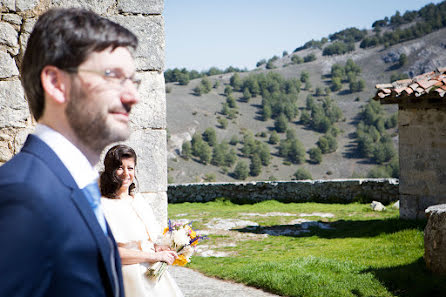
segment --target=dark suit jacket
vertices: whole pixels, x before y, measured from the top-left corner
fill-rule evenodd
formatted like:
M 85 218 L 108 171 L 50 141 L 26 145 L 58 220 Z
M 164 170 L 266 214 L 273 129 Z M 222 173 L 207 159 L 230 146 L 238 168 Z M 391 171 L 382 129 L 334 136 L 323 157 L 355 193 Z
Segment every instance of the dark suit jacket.
M 20 153 L 0 167 L 0 275 L 0 296 L 11 297 L 16 296 L 93 297 L 108 296 L 124 296 L 120 260 L 116 245 L 110 230 L 109 234 L 112 238 L 107 238 L 100 226 L 86 198 L 64 165 L 52 150 L 36 136 L 30 134 Z M 112 269 L 112 259 L 116 262 L 116 270 Z

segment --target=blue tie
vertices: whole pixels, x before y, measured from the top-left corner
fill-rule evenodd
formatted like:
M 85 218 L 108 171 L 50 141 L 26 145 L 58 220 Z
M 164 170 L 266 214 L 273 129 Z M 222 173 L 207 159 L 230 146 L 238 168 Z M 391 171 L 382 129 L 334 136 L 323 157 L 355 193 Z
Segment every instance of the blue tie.
M 89 203 L 94 212 L 97 219 L 102 229 L 107 236 L 107 230 L 105 217 L 102 211 L 100 203 L 101 195 L 97 182 L 94 182 L 89 184 L 81 190 L 86 194 Z

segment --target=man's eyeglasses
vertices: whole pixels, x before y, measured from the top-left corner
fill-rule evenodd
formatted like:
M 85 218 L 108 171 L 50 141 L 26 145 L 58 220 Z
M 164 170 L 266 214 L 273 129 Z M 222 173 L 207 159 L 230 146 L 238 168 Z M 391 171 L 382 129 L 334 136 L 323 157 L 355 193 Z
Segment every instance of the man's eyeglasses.
M 96 74 L 101 76 L 107 81 L 114 84 L 118 84 L 121 86 L 123 86 L 127 80 L 131 80 L 129 81 L 134 85 L 136 89 L 138 89 L 141 83 L 141 79 L 136 78 L 132 76 L 128 77 L 119 72 L 113 70 L 107 69 L 103 71 L 86 69 L 70 68 L 68 68 L 64 70 L 70 73 L 76 73 L 80 72 L 91 73 Z

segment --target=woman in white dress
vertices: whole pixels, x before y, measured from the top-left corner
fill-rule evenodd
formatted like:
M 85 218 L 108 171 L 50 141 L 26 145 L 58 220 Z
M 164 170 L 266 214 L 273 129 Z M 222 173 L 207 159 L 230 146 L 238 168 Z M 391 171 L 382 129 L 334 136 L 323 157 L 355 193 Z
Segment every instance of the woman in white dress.
M 104 161 L 104 170 L 100 176 L 100 187 L 103 198 L 101 200 L 104 213 L 110 227 L 117 242 L 121 258 L 125 293 L 127 297 L 178 297 L 183 296 L 174 279 L 166 271 L 159 281 L 149 279 L 145 274 L 148 268 L 154 263 L 161 261 L 172 264 L 177 257 L 175 252 L 164 246 L 157 245 L 156 241 L 162 236 L 161 226 L 157 223 L 150 207 L 141 195 L 134 193 L 135 187 L 134 181 L 135 177 L 135 167 L 137 158 L 133 149 L 125 145 L 116 145 L 107 152 Z

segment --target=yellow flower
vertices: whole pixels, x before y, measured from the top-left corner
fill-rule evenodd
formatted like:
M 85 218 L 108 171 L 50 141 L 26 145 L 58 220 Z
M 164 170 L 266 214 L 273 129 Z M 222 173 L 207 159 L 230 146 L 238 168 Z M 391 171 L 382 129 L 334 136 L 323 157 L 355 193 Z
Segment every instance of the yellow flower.
M 189 262 L 188 261 L 184 255 L 179 255 L 177 259 L 174 261 L 172 265 L 184 266 L 185 265 Z
M 163 232 L 163 234 L 165 234 L 170 230 L 168 229 L 170 228 L 166 227 Z

